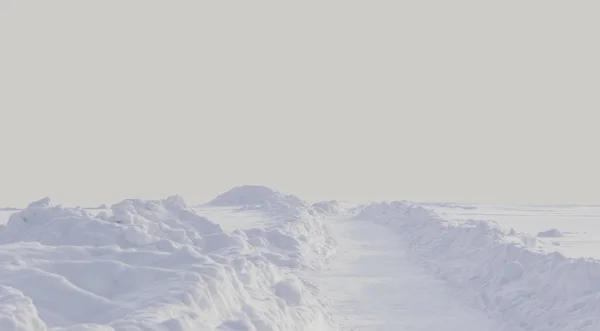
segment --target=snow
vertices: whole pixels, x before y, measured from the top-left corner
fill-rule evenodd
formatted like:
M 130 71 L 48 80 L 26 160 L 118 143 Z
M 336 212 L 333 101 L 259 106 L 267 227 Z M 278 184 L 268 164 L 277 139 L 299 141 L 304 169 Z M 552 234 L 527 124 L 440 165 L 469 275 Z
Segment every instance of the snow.
M 336 243 L 333 239 L 330 230 L 323 222 L 323 218 L 306 202 L 293 195 L 287 195 L 275 190 L 262 186 L 241 186 L 232 189 L 208 203 L 208 208 L 204 207 L 206 211 L 210 211 L 210 207 L 235 207 L 237 212 L 262 212 L 270 221 L 271 226 L 262 224 L 263 227 L 246 229 L 245 232 L 255 245 L 263 248 L 270 253 L 283 250 L 288 257 L 295 257 L 295 264 L 304 268 L 318 269 L 323 266 L 336 251 Z
M 329 201 L 318 202 L 313 204 L 313 208 L 317 211 L 323 214 L 337 214 L 341 212 L 342 210 L 340 205 L 337 201 L 333 200 Z
M 8 221 L 11 215 L 18 211 L 14 210 L 0 210 L 0 228 L 3 224 L 4 226 Z
M 263 186 L 238 186 L 205 204 L 189 207 L 180 195 L 160 200 L 128 199 L 118 203 L 91 208 L 68 208 L 44 198 L 29 204 L 24 210 L 0 210 L 0 331 L 201 331 L 205 330 L 254 331 L 394 331 L 399 330 L 480 331 L 595 331 L 600 329 L 600 261 L 596 260 L 600 246 L 600 206 L 513 206 L 437 203 L 386 202 L 363 205 L 334 200 L 310 204 L 300 198 Z
M 537 236 L 540 237 L 559 238 L 565 236 L 557 229 L 552 229 L 544 231 L 538 233 Z
M 471 307 L 459 300 L 460 294 L 456 289 L 435 278 L 412 261 L 406 251 L 405 243 L 395 234 L 385 227 L 365 220 L 353 220 L 347 216 L 330 218 L 328 221 L 337 237 L 339 254 L 321 271 L 305 276 L 320 286 L 324 295 L 330 298 L 336 321 L 345 330 L 394 331 L 398 330 L 427 331 L 479 331 L 484 330 L 489 331 L 500 330 L 496 324 L 487 318 L 486 314 Z
M 538 237 L 537 244 L 538 249 L 550 252 L 558 252 L 566 256 L 573 257 L 593 258 L 600 259 L 600 206 L 543 205 L 485 205 L 479 204 L 465 205 L 466 208 L 450 208 L 439 205 L 430 207 L 444 219 L 458 221 L 465 221 L 471 219 L 481 219 L 493 221 L 506 230 L 515 229 L 515 233 L 523 233 L 533 236 L 552 229 L 558 230 L 563 235 L 559 237 Z
M 83 209 L 73 209 L 55 205 L 47 198 L 31 203 L 27 208 L 11 216 L 5 228 L 0 231 L 0 330 L 106 331 L 155 330 L 167 331 L 206 330 L 255 330 L 259 331 L 292 330 L 334 330 L 322 301 L 318 299 L 314 288 L 306 285 L 294 273 L 295 268 L 308 268 L 321 259 L 334 244 L 329 238 L 317 238 L 324 233 L 319 219 L 308 217 L 310 210 L 298 210 L 293 214 L 307 216 L 280 223 L 272 222 L 267 228 L 228 231 L 187 207 L 182 197 L 174 196 L 164 200 L 152 201 L 129 199 L 112 206 L 110 213 L 97 217 Z M 262 211 L 283 202 L 267 196 L 262 202 Z M 303 205 L 288 204 L 285 214 Z M 239 201 L 251 200 L 238 195 Z M 320 246 L 316 243 L 326 243 L 332 246 Z M 288 196 L 286 201 L 295 201 Z
M 205 217 L 217 223 L 227 230 L 232 231 L 236 229 L 248 229 L 256 227 L 265 227 L 272 224 L 269 219 L 265 217 L 264 213 L 259 210 L 251 210 L 237 206 L 219 206 L 203 205 L 192 208 L 197 214 Z
M 280 219 L 292 219 L 304 217 L 314 214 L 314 210 L 304 201 L 293 195 L 287 195 L 268 187 L 247 185 L 236 187 L 220 195 L 208 204 L 212 206 L 240 206 L 244 209 L 253 210 L 260 210 Z
M 357 217 L 361 219 L 368 219 L 394 229 L 408 243 L 410 254 L 439 278 L 461 290 L 463 299 L 475 307 L 488 313 L 490 317 L 503 324 L 503 330 L 517 331 L 522 330 L 550 331 L 561 330 L 598 330 L 600 326 L 596 318 L 600 312 L 600 262 L 592 259 L 579 259 L 569 258 L 555 252 L 550 253 L 537 249 L 535 237 L 522 234 L 516 236 L 494 223 L 486 221 L 451 221 L 442 219 L 432 211 L 422 207 L 400 202 L 368 205 Z
M 111 208 L 106 204 L 101 204 L 101 205 L 94 207 L 89 207 L 83 209 L 94 210 L 106 210 Z

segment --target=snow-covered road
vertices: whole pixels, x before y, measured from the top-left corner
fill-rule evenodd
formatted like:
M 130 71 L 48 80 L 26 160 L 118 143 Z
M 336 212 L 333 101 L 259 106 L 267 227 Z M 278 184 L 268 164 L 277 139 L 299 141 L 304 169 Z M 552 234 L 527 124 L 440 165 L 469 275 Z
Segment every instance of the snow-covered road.
M 308 273 L 304 276 L 320 286 L 323 295 L 331 301 L 334 319 L 340 324 L 343 331 L 395 331 L 399 330 L 424 331 L 491 331 L 500 329 L 480 311 L 470 308 L 459 300 L 455 289 L 436 279 L 410 260 L 400 238 L 388 228 L 368 221 L 354 220 L 343 217 L 334 217 L 328 221 L 338 242 L 338 256 L 326 266 L 324 270 Z

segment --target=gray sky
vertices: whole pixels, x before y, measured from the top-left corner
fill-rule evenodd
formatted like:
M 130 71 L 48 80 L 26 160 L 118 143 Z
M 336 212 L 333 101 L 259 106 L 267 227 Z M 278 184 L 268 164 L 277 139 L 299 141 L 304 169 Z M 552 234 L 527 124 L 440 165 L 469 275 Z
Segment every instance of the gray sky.
M 0 8 L 0 205 L 22 205 L 46 195 L 63 204 L 98 204 L 132 197 L 158 198 L 178 192 L 192 202 L 202 202 L 237 184 L 263 184 L 310 200 L 331 199 L 375 200 L 394 199 L 523 203 L 600 203 L 599 121 L 600 73 L 598 2 L 532 1 L 383 1 L 219 2 L 185 1 L 2 1 Z

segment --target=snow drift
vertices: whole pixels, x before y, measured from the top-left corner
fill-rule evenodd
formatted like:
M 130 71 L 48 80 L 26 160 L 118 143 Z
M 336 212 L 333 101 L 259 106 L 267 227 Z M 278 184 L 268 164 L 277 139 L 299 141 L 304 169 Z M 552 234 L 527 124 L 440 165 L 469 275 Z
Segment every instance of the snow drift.
M 215 206 L 236 206 L 243 210 L 259 210 L 272 220 L 272 226 L 264 228 L 249 229 L 244 231 L 256 247 L 261 247 L 268 252 L 281 252 L 287 259 L 288 266 L 314 269 L 322 267 L 336 251 L 336 243 L 331 234 L 330 230 L 322 221 L 322 216 L 317 213 L 314 208 L 304 201 L 293 195 L 288 195 L 264 186 L 240 186 L 220 195 L 208 204 Z
M 304 201 L 293 195 L 286 195 L 273 189 L 263 186 L 247 185 L 236 187 L 220 195 L 209 203 L 209 205 L 218 206 L 239 206 L 244 209 L 256 210 L 260 210 L 278 219 L 292 219 L 307 218 L 314 215 L 314 210 Z
M 313 204 L 313 208 L 318 212 L 322 213 L 323 214 L 336 214 L 340 213 L 342 209 L 340 205 L 337 201 L 333 200 L 329 200 L 331 201 L 326 201 L 318 202 Z
M 226 232 L 218 225 L 188 209 L 182 198 L 175 196 L 161 201 L 126 200 L 111 207 L 111 211 L 94 216 L 82 209 L 72 209 L 53 205 L 48 198 L 30 204 L 27 208 L 11 216 L 5 227 L 0 232 L 0 331 L 122 331 L 253 330 L 257 331 L 328 330 L 333 328 L 321 301 L 317 300 L 315 289 L 288 271 L 305 261 L 301 254 L 326 254 L 326 247 L 313 244 L 327 239 L 316 239 L 323 229 L 317 218 L 295 219 L 266 229 Z M 239 202 L 257 202 L 264 208 L 281 203 L 276 196 L 259 199 L 241 196 Z M 295 206 L 289 203 L 284 214 L 288 215 Z M 310 213 L 307 209 L 296 211 L 296 215 Z M 295 200 L 287 197 L 286 203 Z
M 580 330 L 600 330 L 600 323 L 597 317 L 600 313 L 600 262 L 596 260 L 567 258 L 558 253 L 546 253 L 535 250 L 536 237 L 507 232 L 494 223 L 487 221 L 473 221 L 459 222 L 443 220 L 430 210 L 403 202 L 373 204 L 365 207 L 355 218 L 386 224 L 396 229 L 406 240 L 413 255 L 435 274 L 459 288 L 472 304 L 489 312 L 490 316 L 504 323 L 506 331 L 528 330 L 537 331 Z

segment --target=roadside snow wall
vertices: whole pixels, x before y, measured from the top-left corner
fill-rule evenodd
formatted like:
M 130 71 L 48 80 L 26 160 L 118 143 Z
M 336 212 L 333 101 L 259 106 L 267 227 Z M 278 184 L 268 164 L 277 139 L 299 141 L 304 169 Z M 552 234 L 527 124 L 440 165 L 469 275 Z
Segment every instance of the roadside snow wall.
M 307 240 L 301 236 L 318 234 L 320 224 L 317 219 L 298 220 L 292 224 L 275 225 L 267 231 L 254 230 L 249 234 L 243 231 L 226 232 L 218 225 L 194 213 L 179 196 L 158 201 L 127 200 L 112 206 L 112 211 L 95 216 L 83 210 L 54 206 L 48 198 L 34 202 L 28 208 L 12 215 L 6 226 L 0 230 L 0 331 L 179 331 L 233 330 L 238 331 L 324 331 L 334 329 L 321 301 L 316 298 L 316 290 L 288 271 L 304 250 L 270 249 L 277 246 L 291 247 L 290 242 Z
M 403 202 L 369 204 L 357 215 L 356 219 L 369 220 L 394 228 L 405 239 L 413 256 L 430 270 L 465 293 L 465 299 L 503 323 L 506 331 L 530 330 L 535 331 L 600 331 L 600 264 L 597 260 L 568 258 L 558 253 L 546 253 L 534 250 L 536 237 L 524 235 L 515 235 L 500 228 L 496 223 L 485 221 L 454 222 L 443 220 L 430 210 Z
M 272 221 L 272 225 L 265 228 L 259 228 L 244 230 L 244 233 L 248 236 L 255 247 L 259 247 L 270 256 L 271 252 L 280 252 L 287 260 L 279 262 L 295 268 L 317 269 L 322 267 L 331 256 L 335 254 L 337 245 L 331 234 L 329 227 L 323 222 L 324 216 L 307 203 L 294 195 L 287 195 L 273 189 L 262 186 L 238 186 L 220 195 L 208 204 L 214 206 L 235 206 L 243 210 L 255 210 L 260 211 Z

